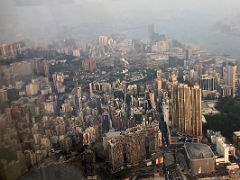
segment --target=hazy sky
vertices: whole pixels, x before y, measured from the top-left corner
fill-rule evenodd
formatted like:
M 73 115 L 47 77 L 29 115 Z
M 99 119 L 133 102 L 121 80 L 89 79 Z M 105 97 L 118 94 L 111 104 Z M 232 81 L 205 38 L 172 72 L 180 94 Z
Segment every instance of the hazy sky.
M 156 24 L 156 32 L 165 33 L 180 39 L 199 41 L 211 32 L 218 21 L 230 21 L 233 19 L 238 21 L 240 9 L 240 0 L 0 0 L 0 42 L 7 42 L 25 38 L 34 39 L 38 38 L 55 39 L 64 37 L 74 37 L 79 38 L 91 36 L 96 36 L 101 34 L 122 33 L 132 34 L 140 37 L 147 34 L 145 26 L 150 23 Z

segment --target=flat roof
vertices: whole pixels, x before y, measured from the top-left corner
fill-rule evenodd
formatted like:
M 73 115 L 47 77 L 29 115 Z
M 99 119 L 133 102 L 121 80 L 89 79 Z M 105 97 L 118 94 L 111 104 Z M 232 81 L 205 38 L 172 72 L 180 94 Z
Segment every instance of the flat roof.
M 104 135 L 106 135 L 106 137 L 116 137 L 121 135 L 121 131 L 110 131 Z
M 235 134 L 233 135 L 240 136 L 240 131 L 239 131 L 232 132 Z
M 209 146 L 205 144 L 197 143 L 185 143 L 184 146 L 185 150 L 187 154 L 188 158 L 194 160 L 194 159 L 198 159 L 213 158 L 215 156 L 213 152 Z

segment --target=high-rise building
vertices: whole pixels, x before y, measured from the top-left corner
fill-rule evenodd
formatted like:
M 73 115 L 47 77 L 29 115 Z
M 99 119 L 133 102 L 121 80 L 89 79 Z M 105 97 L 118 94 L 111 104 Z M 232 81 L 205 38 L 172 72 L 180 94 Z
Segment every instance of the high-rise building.
M 26 88 L 26 92 L 28 96 L 30 96 L 37 95 L 39 91 L 39 84 L 37 83 L 31 83 L 27 85 Z
M 76 93 L 77 97 L 80 97 L 78 98 L 82 97 L 82 90 L 81 86 L 78 86 L 76 89 Z
M 111 166 L 113 172 L 120 170 L 123 166 L 136 164 L 144 160 L 152 154 L 159 151 L 159 150 L 162 145 L 162 134 L 159 128 L 159 124 L 156 122 L 152 122 L 152 124 L 146 125 L 139 125 L 135 127 L 127 129 L 125 131 L 118 134 L 117 132 L 113 133 L 113 132 L 107 134 L 103 139 L 103 143 L 108 153 L 108 158 L 110 162 Z
M 162 80 L 161 79 L 157 79 L 157 87 L 158 99 L 161 94 L 162 86 Z
M 148 35 L 150 40 L 154 40 L 155 35 L 154 24 L 149 24 L 148 27 Z
M 156 73 L 157 75 L 157 79 L 161 79 L 162 77 L 163 72 L 162 71 L 160 68 L 159 71 L 158 69 Z
M 202 63 L 197 63 L 194 68 L 194 69 L 198 74 L 198 76 L 201 76 L 203 73 L 203 68 L 204 70 L 203 65 Z
M 48 62 L 45 61 L 44 64 L 44 68 L 43 66 L 44 70 L 44 74 L 47 78 L 49 75 L 49 66 Z
M 188 85 L 184 84 L 177 84 L 173 86 L 172 101 L 172 127 L 180 132 L 181 134 L 191 136 L 194 140 L 201 141 L 202 135 L 202 111 L 201 90 L 199 86 L 195 86 L 190 88 Z
M 159 52 L 157 53 L 165 52 L 169 51 L 170 47 L 169 41 L 159 41 L 155 43 L 152 47 L 152 52 Z
M 164 98 L 162 104 L 162 108 L 164 121 L 168 126 L 169 124 L 169 99 L 168 98 Z
M 156 109 L 155 98 L 153 90 L 152 92 L 149 92 L 149 96 L 151 104 L 151 107 L 154 109 Z
M 204 74 L 206 75 L 201 75 L 200 80 L 200 86 L 202 90 L 206 90 L 211 91 L 216 90 L 216 86 L 217 82 L 215 78 L 216 77 L 210 76 L 212 75 L 208 75 Z
M 225 84 L 232 87 L 232 96 L 234 97 L 236 96 L 237 88 L 236 84 L 237 82 L 237 66 L 235 64 L 228 62 L 230 63 L 224 64 L 223 65 L 223 79 Z
M 96 167 L 95 166 L 96 160 L 94 152 L 90 149 L 86 149 L 84 152 L 84 159 L 83 161 L 85 174 L 88 178 L 89 179 L 91 178 L 96 179 L 95 175 L 95 171 Z
M 182 58 L 180 58 L 176 56 L 169 56 L 168 63 L 169 63 L 169 67 L 177 67 L 178 66 L 183 67 L 185 64 L 185 60 Z
M 44 107 L 44 113 L 47 114 L 55 114 L 57 109 L 57 101 L 51 99 L 47 99 L 49 100 L 46 100 L 46 103 L 45 101 L 43 105 Z
M 81 57 L 81 53 L 80 49 L 75 49 L 73 50 L 72 51 L 72 55 L 75 57 Z
M 82 90 L 81 86 L 77 86 L 79 87 L 76 87 L 76 93 L 74 97 L 75 103 L 74 101 L 75 105 L 77 105 L 80 111 L 82 108 Z
M 124 148 L 125 137 L 122 135 L 112 135 L 112 137 L 108 135 L 107 137 L 104 137 L 103 141 L 106 147 L 106 149 L 108 153 L 108 157 L 107 157 L 111 165 L 111 169 L 113 172 L 117 171 L 122 168 L 124 167 L 124 159 L 126 148 Z M 117 134 L 116 132 L 115 134 Z
M 87 60 L 82 61 L 82 66 L 85 71 L 93 71 L 96 67 L 96 62 L 92 60 L 89 59 Z
M 16 56 L 17 55 L 22 53 L 23 46 L 23 42 L 15 42 L 17 43 L 9 44 L 1 44 L 0 47 L 0 58 L 11 58 Z
M 201 88 L 198 86 L 194 86 L 191 90 L 191 94 L 192 118 L 192 128 L 190 132 L 194 135 L 192 136 L 200 139 L 202 138 L 202 99 Z
M 108 45 L 108 40 L 110 39 L 106 36 L 99 36 L 98 41 L 99 45 L 105 46 Z
M 8 101 L 8 97 L 7 90 L 3 89 L 0 89 L 0 104 Z
M 225 85 L 220 85 L 218 89 L 219 93 L 220 91 L 221 97 L 223 97 L 232 96 L 233 88 L 231 86 Z
M 92 83 L 89 83 L 89 91 L 90 99 L 93 95 L 93 90 Z

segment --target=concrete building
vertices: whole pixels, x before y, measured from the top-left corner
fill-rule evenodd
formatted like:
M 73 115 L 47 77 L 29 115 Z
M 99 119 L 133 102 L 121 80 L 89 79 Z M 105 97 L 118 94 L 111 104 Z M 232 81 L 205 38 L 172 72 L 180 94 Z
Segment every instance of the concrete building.
M 149 24 L 148 27 L 148 35 L 150 41 L 151 39 L 151 41 L 155 39 L 155 31 L 154 24 Z
M 233 133 L 233 144 L 234 144 L 236 148 L 236 152 L 237 156 L 240 156 L 240 131 L 236 131 L 234 132 Z
M 183 145 L 185 150 L 188 163 L 189 166 L 193 175 L 203 174 L 207 173 L 211 173 L 215 171 L 215 156 L 211 149 L 208 145 L 204 144 L 194 143 L 187 143 Z
M 9 44 L 1 44 L 0 47 L 0 58 L 12 58 L 19 54 L 21 54 L 23 47 L 23 43 L 21 42 L 15 42 L 17 43 Z
M 180 63 L 184 62 L 185 60 L 184 61 L 185 57 L 185 53 L 183 49 L 184 48 L 177 47 L 173 47 L 170 49 L 169 56 L 170 57 L 176 57 L 180 60 L 183 61 Z
M 93 87 L 92 83 L 89 83 L 89 93 L 90 99 L 93 95 Z
M 226 143 L 226 138 L 221 135 L 221 132 L 216 132 L 212 130 L 207 130 L 207 136 L 211 141 L 211 143 L 216 145 L 216 147 L 217 155 L 221 158 L 218 158 L 218 160 L 219 162 L 222 158 L 222 162 L 227 163 L 229 163 L 229 155 L 236 157 L 236 149 L 234 145 Z
M 146 155 L 145 147 L 145 143 L 146 139 L 142 137 L 146 136 L 145 135 L 144 130 L 141 128 L 137 128 L 137 127 L 135 128 L 131 128 L 126 130 L 125 139 L 126 142 L 124 150 L 125 150 L 126 157 L 127 161 L 126 163 L 130 165 L 132 164 L 136 164 L 141 161 L 143 161 Z
M 89 179 L 94 177 L 96 172 L 95 172 L 96 170 L 96 166 L 95 168 L 96 164 L 95 165 L 96 161 L 95 155 L 93 151 L 89 149 L 86 149 L 84 152 L 83 158 L 84 156 L 83 162 L 85 174 L 87 177 Z
M 169 127 L 169 99 L 168 98 L 164 98 L 162 104 L 162 109 L 164 121 Z
M 120 134 L 118 132 L 109 134 L 103 138 L 103 142 L 105 149 L 107 149 L 109 156 L 108 158 L 111 164 L 112 171 L 114 172 L 118 171 L 123 168 L 127 165 L 133 165 L 143 161 L 146 157 L 150 157 L 154 153 L 158 151 L 162 145 L 162 135 L 159 128 L 159 124 L 155 122 L 151 123 L 153 124 L 147 126 L 143 125 L 139 125 L 135 127 L 128 129 Z
M 20 62 L 15 62 L 17 63 L 10 64 L 9 70 L 12 77 L 14 78 L 20 76 L 20 77 L 24 76 L 33 75 L 34 73 L 34 67 L 35 69 L 34 61 L 22 61 Z
M 213 76 L 205 74 L 206 75 L 201 75 L 200 79 L 200 83 L 199 83 L 202 90 L 205 90 L 212 91 L 217 89 L 217 82 L 215 78 Z
M 44 95 L 48 95 L 52 93 L 52 87 L 49 85 L 45 86 L 41 89 L 41 94 Z
M 81 56 L 81 52 L 80 49 L 76 49 L 72 50 L 72 53 L 74 57 L 80 57 Z
M 156 110 L 155 97 L 153 90 L 152 92 L 149 92 L 149 95 L 152 108 Z
M 146 144 L 145 143 L 146 151 L 146 156 L 149 157 L 150 157 L 150 155 L 158 151 L 159 151 L 159 149 L 162 145 L 162 134 L 159 128 L 159 124 L 155 122 L 152 122 L 151 124 L 145 127 L 146 133 L 145 135 L 146 139 L 145 138 Z
M 188 85 L 184 84 L 175 84 L 177 85 L 173 85 L 172 102 L 172 128 L 178 130 L 181 134 L 190 136 L 195 140 L 199 142 L 202 138 L 202 104 L 201 97 L 202 99 L 201 90 L 198 85 L 191 88 Z
M 8 101 L 8 97 L 7 90 L 3 89 L 0 89 L 0 104 Z
M 227 144 L 225 142 L 225 138 L 223 137 L 216 137 L 216 148 L 217 152 L 219 155 L 224 157 L 224 162 L 229 162 L 229 148 Z
M 96 69 L 96 62 L 90 59 L 85 59 L 87 60 L 82 61 L 82 66 L 85 71 L 92 71 Z
M 158 69 L 156 73 L 157 79 L 161 79 L 164 73 L 163 73 L 161 69 L 159 69 L 159 71 Z
M 232 87 L 232 96 L 234 97 L 236 96 L 237 88 L 236 84 L 237 82 L 237 66 L 235 64 L 229 62 L 229 64 L 228 62 L 225 66 L 225 64 L 223 64 L 223 79 L 225 84 Z
M 177 66 L 183 67 L 185 63 L 185 60 L 176 56 L 169 56 L 168 63 L 169 63 L 169 67 L 179 67 Z
M 198 139 L 198 141 L 201 141 L 202 137 L 202 99 L 201 90 L 199 86 L 194 86 L 191 91 L 191 95 L 192 111 L 192 119 L 191 124 L 192 128 L 191 132 L 193 136 L 193 137 Z
M 55 87 L 58 93 L 64 93 L 66 88 L 66 86 L 64 84 L 65 77 L 64 73 L 60 72 L 62 73 L 54 73 L 52 76 L 54 84 Z
M 162 51 L 162 53 L 165 52 L 169 51 L 170 47 L 169 41 L 159 41 L 155 43 L 152 47 L 152 52 L 154 52 L 161 53 Z
M 162 87 L 162 81 L 159 77 L 157 80 L 157 90 L 158 98 L 160 98 Z
M 110 39 L 106 36 L 99 36 L 98 41 L 99 45 L 103 46 L 107 46 L 108 44 L 108 40 Z
M 93 84 L 93 89 L 97 91 L 101 91 L 105 93 L 109 93 L 107 94 L 111 93 L 112 88 L 110 83 L 105 82 L 101 82 L 101 83 L 98 82 Z
M 49 75 L 49 64 L 47 60 L 38 59 L 34 59 L 34 66 L 35 66 L 34 68 L 35 72 L 37 75 L 41 75 L 44 74 L 47 78 Z
M 105 137 L 103 138 L 103 142 L 104 146 L 108 153 L 109 154 L 108 159 L 111 165 L 111 169 L 114 173 L 115 172 L 123 168 L 124 168 L 124 150 L 123 152 L 124 143 L 125 139 L 124 136 L 123 136 L 118 133 L 111 133 L 111 135 L 109 134 Z
M 123 137 L 118 137 L 120 138 L 117 138 L 113 140 L 109 143 L 110 155 L 110 160 L 112 168 L 113 173 L 114 172 L 118 170 L 123 168 L 124 166 L 124 153 L 123 149 L 124 145 L 123 147 L 124 142 Z
M 233 94 L 233 87 L 228 85 L 220 85 L 219 87 L 219 91 L 221 95 L 221 97 L 223 97 L 232 96 Z
M 47 114 L 55 114 L 57 109 L 57 102 L 53 100 L 49 100 L 51 99 L 48 100 L 47 99 L 45 103 L 44 101 L 44 113 Z
M 29 96 L 37 95 L 39 91 L 39 84 L 37 83 L 31 83 L 27 85 L 26 88 L 26 94 Z

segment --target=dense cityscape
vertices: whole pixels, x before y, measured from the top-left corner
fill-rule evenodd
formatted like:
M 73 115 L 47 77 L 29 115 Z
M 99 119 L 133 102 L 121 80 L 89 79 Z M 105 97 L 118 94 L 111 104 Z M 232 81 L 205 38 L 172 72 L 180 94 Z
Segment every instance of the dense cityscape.
M 76 38 L 62 38 L 39 45 L 34 45 L 25 40 L 8 43 L 0 43 L 0 180 L 30 180 L 35 179 L 44 180 L 87 179 L 91 180 L 124 179 L 132 180 L 137 179 L 175 180 L 196 179 L 240 179 L 240 60 L 229 55 L 214 54 L 195 43 L 187 43 L 157 32 L 154 24 L 148 24 L 145 28 L 146 38 L 134 39 L 124 34 L 103 34 L 85 43 Z

